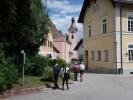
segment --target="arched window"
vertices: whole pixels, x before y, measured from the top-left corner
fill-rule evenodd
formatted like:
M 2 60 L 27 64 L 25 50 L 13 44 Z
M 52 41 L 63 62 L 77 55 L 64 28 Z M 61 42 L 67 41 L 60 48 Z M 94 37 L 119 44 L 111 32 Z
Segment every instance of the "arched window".
M 73 36 L 72 34 L 71 39 L 74 39 L 74 35 Z

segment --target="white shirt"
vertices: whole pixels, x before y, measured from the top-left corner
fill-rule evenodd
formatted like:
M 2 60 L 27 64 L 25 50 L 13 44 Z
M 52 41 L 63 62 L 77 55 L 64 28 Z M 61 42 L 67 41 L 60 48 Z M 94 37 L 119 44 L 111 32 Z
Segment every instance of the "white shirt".
M 80 64 L 79 67 L 80 70 L 84 70 L 85 68 L 84 64 Z
M 60 75 L 60 76 L 64 77 L 65 70 L 63 69 L 65 68 L 61 68 Z M 66 69 L 66 73 L 69 72 L 69 68 L 67 66 Z

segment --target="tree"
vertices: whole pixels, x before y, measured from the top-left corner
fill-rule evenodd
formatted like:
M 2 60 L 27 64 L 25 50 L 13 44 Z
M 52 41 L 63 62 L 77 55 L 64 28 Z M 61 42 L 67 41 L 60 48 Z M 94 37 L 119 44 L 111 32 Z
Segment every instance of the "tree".
M 20 52 L 23 48 L 28 54 L 32 55 L 38 52 L 38 49 L 40 45 L 42 38 L 45 33 L 46 35 L 48 31 L 47 24 L 47 11 L 46 6 L 42 4 L 41 0 L 0 0 L 0 7 L 1 5 L 0 14 L 0 45 L 7 55 L 11 56 L 12 58 L 16 59 L 16 57 Z

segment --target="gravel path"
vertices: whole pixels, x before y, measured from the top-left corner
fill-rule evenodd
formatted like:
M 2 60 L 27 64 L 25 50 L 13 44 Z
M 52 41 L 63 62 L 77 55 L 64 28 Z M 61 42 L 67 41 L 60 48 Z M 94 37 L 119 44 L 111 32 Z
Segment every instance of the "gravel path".
M 69 84 L 70 88 L 69 90 L 54 90 L 51 88 L 46 88 L 42 89 L 42 91 L 34 93 L 22 94 L 23 95 L 13 96 L 9 98 L 3 99 L 4 100 L 133 100 L 133 76 L 125 76 L 102 74 L 85 74 L 84 77 L 84 81 L 82 82 L 76 81 L 72 81 L 73 84 Z

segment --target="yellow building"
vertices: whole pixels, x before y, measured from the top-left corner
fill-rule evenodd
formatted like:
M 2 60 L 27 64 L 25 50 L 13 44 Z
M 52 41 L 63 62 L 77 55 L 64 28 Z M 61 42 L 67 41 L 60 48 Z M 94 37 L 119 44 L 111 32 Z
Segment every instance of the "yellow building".
M 54 35 L 53 30 L 54 26 L 55 27 L 50 19 L 49 20 L 49 31 L 47 35 L 44 35 L 44 38 L 43 43 L 40 47 L 39 49 L 39 53 L 37 54 L 41 54 L 40 55 L 48 57 L 52 59 L 57 59 L 59 51 L 54 45 L 53 40 L 54 42 L 53 37 L 53 33 Z
M 92 72 L 107 73 L 118 73 L 122 71 L 120 70 L 123 70 L 123 74 L 127 75 L 128 74 L 133 74 L 133 0 L 84 0 L 84 3 L 82 7 L 78 22 L 83 23 L 83 38 L 84 58 L 86 66 L 88 66 L 88 70 Z

